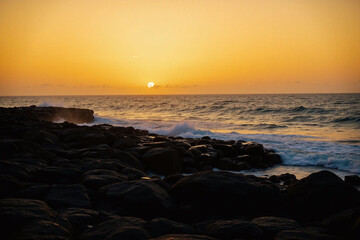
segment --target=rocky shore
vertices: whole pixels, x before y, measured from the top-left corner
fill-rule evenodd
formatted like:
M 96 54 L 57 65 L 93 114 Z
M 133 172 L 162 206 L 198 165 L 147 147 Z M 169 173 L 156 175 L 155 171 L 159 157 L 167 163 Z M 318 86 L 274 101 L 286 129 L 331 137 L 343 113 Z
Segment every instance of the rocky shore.
M 281 163 L 281 158 L 274 151 L 266 149 L 259 143 L 240 141 L 225 141 L 204 137 L 200 139 L 161 136 L 129 127 L 117 127 L 109 125 L 79 126 L 73 123 L 91 123 L 94 119 L 92 109 L 43 108 L 32 106 L 17 108 L 0 108 L 0 222 L 1 239 L 50 239 L 54 240 L 141 239 L 350 239 L 360 239 L 360 193 L 354 186 L 359 185 L 359 176 L 348 176 L 344 181 L 330 171 L 321 171 L 299 180 L 293 175 L 285 174 L 264 178 L 230 172 L 253 168 L 266 168 Z

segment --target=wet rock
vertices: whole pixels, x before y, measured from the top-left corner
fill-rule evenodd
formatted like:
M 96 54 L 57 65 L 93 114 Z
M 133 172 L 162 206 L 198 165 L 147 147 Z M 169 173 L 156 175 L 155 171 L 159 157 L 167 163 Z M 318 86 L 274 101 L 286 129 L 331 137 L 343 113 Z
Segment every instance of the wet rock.
M 203 216 L 238 216 L 255 215 L 268 213 L 277 210 L 281 201 L 278 187 L 263 184 L 255 181 L 250 178 L 240 174 L 236 174 L 228 172 L 206 172 L 184 177 L 174 184 L 171 188 L 171 193 L 177 200 L 183 204 L 189 204 L 194 207 L 193 214 L 197 213 Z M 271 208 L 266 206 L 272 206 Z
M 62 184 L 66 184 L 79 182 L 82 176 L 80 171 L 74 168 L 70 168 L 60 167 L 48 166 L 50 167 L 45 167 L 32 172 L 31 174 L 34 181 L 43 183 L 47 183 L 51 184 L 55 183 Z
M 149 239 L 150 236 L 146 229 L 146 222 L 141 219 L 132 217 L 120 217 L 115 219 L 104 222 L 89 229 L 82 234 L 80 238 L 82 240 L 94 240 L 105 239 L 110 240 L 127 239 L 140 240 L 145 239 Z
M 86 230 L 95 225 L 96 225 L 98 216 L 99 214 L 98 212 L 93 210 L 80 208 L 67 208 L 59 211 L 58 213 L 62 216 L 68 219 L 76 234 L 78 234 Z
M 50 206 L 56 209 L 66 207 L 70 207 L 89 208 L 90 206 L 89 198 L 87 194 L 86 190 L 84 186 L 80 184 L 76 184 L 68 185 L 58 184 L 60 185 L 52 185 L 45 200 Z
M 242 220 L 218 220 L 214 222 L 210 224 L 209 223 L 208 229 L 206 234 L 212 237 L 220 239 L 258 239 L 262 237 L 262 230 L 255 224 Z
M 29 180 L 28 170 L 21 165 L 21 164 L 5 161 L 0 161 L 0 174 L 3 175 L 9 175 L 19 180 L 21 180 L 25 181 Z
M 201 235 L 183 234 L 168 234 L 170 235 L 166 235 L 156 238 L 152 238 L 152 240 L 215 240 L 215 239 L 210 237 Z
M 337 213 L 327 218 L 322 222 L 322 226 L 327 229 L 330 233 L 347 236 L 349 240 L 350 239 L 358 239 L 360 236 L 360 207 L 357 208 L 344 210 L 344 211 Z
M 272 238 L 278 233 L 285 230 L 295 230 L 303 228 L 294 220 L 292 219 L 268 216 L 266 217 L 259 217 L 252 220 L 252 224 L 253 223 L 259 226 L 263 230 L 265 238 Z
M 19 198 L 31 199 L 44 200 L 50 188 L 50 185 L 44 184 L 33 184 L 31 185 L 26 187 L 14 193 L 14 197 Z
M 235 159 L 236 162 L 241 163 L 241 162 L 245 163 L 251 167 L 252 168 L 257 168 L 261 169 L 269 167 L 270 165 L 265 161 L 263 156 L 257 155 L 240 155 L 242 156 L 237 156 Z
M 128 148 L 137 147 L 140 141 L 136 138 L 122 138 L 117 140 L 113 143 L 112 147 L 118 149 L 122 150 Z
M 224 156 L 229 157 L 231 157 L 236 156 L 237 152 L 236 151 L 233 147 L 232 145 L 220 144 L 214 144 L 211 146 L 215 149 L 221 150 L 224 155 Z
M 188 225 L 163 218 L 155 218 L 148 222 L 148 228 L 150 233 L 152 237 L 157 237 L 169 234 L 193 234 L 195 233 L 193 228 Z
M 12 234 L 12 238 L 18 240 L 50 240 L 48 239 L 57 240 L 69 240 L 72 238 L 70 230 L 60 224 L 59 223 L 47 220 L 37 220 L 28 223 L 23 226 L 20 230 Z
M 349 176 L 345 176 L 345 182 L 346 182 L 353 186 L 360 186 L 360 177 L 357 175 L 347 175 Z
M 176 183 L 176 182 L 184 177 L 184 175 L 180 174 L 174 174 L 166 176 L 163 180 L 170 185 L 172 185 Z
M 336 240 L 343 239 L 336 236 L 329 235 L 320 233 L 312 232 L 305 230 L 300 229 L 296 230 L 285 230 L 278 233 L 274 239 L 275 240 Z
M 310 221 L 320 220 L 335 213 L 348 208 L 355 207 L 360 205 L 360 193 L 354 188 L 345 182 L 332 172 L 326 171 L 321 171 L 312 174 L 296 183 L 289 186 L 288 188 L 288 192 L 291 210 L 296 217 L 304 221 Z
M 124 212 L 133 216 L 148 217 L 161 216 L 165 216 L 169 214 L 172 210 L 174 206 L 170 197 L 166 191 L 157 184 L 147 180 L 138 180 L 134 181 L 130 181 L 119 183 L 112 184 L 103 188 L 102 191 L 103 191 L 108 202 L 107 206 L 111 206 L 108 204 L 114 204 L 112 205 L 116 210 L 116 206 L 119 206 Z
M 10 198 L 0 199 L 0 217 L 2 237 L 6 239 L 16 232 L 20 230 L 22 226 L 30 222 L 38 220 L 42 220 L 51 221 L 55 218 L 56 214 L 45 202 L 37 200 L 23 199 Z
M 92 170 L 85 173 L 82 182 L 86 187 L 91 188 L 97 189 L 106 185 L 107 185 L 118 182 L 122 182 L 127 180 L 127 176 L 123 175 L 111 170 L 99 169 L 95 170 Z
M 12 193 L 13 193 L 25 187 L 24 186 L 24 185 L 15 178 L 11 176 L 7 175 L 0 175 L 0 198 L 10 197 Z
M 132 167 L 142 171 L 145 169 L 142 163 L 132 154 L 127 152 L 119 151 L 115 151 L 115 158 L 122 162 L 123 163 L 124 163 L 131 166 Z
M 263 145 L 256 143 L 249 143 L 245 145 L 245 148 L 244 153 L 248 155 L 252 155 L 263 156 L 265 154 L 265 150 L 263 146 Z
M 148 169 L 160 174 L 164 174 L 166 175 L 180 172 L 181 168 L 181 164 L 180 157 L 177 151 L 172 149 L 157 148 L 153 148 L 144 154 L 143 158 L 143 162 L 146 166 Z

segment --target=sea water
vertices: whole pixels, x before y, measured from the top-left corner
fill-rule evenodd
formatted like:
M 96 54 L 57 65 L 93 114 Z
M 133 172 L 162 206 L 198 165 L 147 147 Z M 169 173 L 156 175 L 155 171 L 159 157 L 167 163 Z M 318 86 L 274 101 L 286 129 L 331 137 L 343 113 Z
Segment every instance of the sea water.
M 273 149 L 281 155 L 285 166 L 278 167 L 264 171 L 254 172 L 258 174 L 265 174 L 270 175 L 279 171 L 291 172 L 301 176 L 320 169 L 331 169 L 339 175 L 360 174 L 360 94 L 268 94 L 266 95 L 189 95 L 133 96 L 72 96 L 0 97 L 0 106 L 4 107 L 25 106 L 35 105 L 40 106 L 57 106 L 83 108 L 88 108 L 95 111 L 95 124 L 106 123 L 121 126 L 132 126 L 136 128 L 149 130 L 150 132 L 172 136 L 195 137 L 209 136 L 213 138 L 253 141 L 261 143 L 267 148 Z

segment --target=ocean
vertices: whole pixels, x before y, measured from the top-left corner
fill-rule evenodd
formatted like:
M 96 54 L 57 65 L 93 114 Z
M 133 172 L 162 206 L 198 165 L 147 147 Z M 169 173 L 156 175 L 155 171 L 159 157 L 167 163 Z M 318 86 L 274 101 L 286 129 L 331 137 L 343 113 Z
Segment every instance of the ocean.
M 85 108 L 95 110 L 95 124 L 105 123 L 122 126 L 132 126 L 136 128 L 149 130 L 150 132 L 172 136 L 195 137 L 209 136 L 213 138 L 253 141 L 261 143 L 267 148 L 273 149 L 282 156 L 284 165 L 262 171 L 249 171 L 253 175 L 269 175 L 286 171 L 302 177 L 312 172 L 322 169 L 329 169 L 341 176 L 352 174 L 360 174 L 360 94 L 261 94 L 257 95 L 182 95 L 136 96 L 52 96 L 0 97 L 0 107 L 31 106 L 55 106 Z

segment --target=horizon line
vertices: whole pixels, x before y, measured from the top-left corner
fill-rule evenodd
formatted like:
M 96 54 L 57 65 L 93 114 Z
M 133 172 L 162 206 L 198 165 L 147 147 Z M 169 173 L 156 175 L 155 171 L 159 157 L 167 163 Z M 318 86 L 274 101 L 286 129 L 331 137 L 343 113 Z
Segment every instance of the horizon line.
M 0 95 L 0 97 L 50 97 L 57 96 L 59 97 L 64 96 L 62 97 L 69 96 L 178 96 L 205 95 L 310 95 L 331 94 L 360 94 L 360 92 L 327 92 L 325 93 L 199 93 L 185 94 L 187 93 L 181 94 L 66 94 L 44 95 Z

